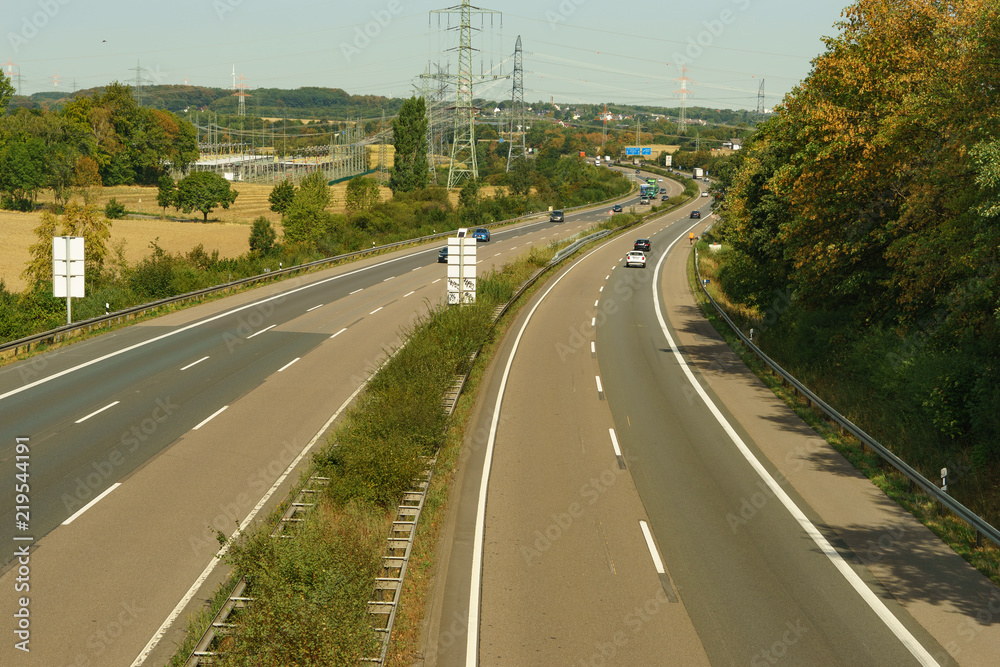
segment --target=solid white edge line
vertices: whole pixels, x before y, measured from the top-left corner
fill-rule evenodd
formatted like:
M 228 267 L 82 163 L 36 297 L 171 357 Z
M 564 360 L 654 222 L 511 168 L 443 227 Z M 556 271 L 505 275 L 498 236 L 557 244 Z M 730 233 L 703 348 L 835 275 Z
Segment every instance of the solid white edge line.
M 622 456 L 616 433 L 615 428 L 609 428 L 609 432 L 614 451 L 616 456 L 621 457 Z
M 658 574 L 665 574 L 665 569 L 660 556 L 656 547 L 650 530 L 646 521 L 640 519 L 639 524 L 654 564 L 654 566 Z
M 331 339 L 336 337 L 343 333 L 347 330 L 346 326 L 345 328 L 343 328 L 337 332 L 330 336 Z
M 278 325 L 271 325 L 247 337 L 248 340 L 261 334 L 268 331 Z
M 283 299 L 293 294 L 396 262 L 413 257 L 417 253 L 406 255 L 313 282 L 233 308 L 179 328 L 101 356 L 8 391 L 0 395 L 0 401 L 43 384 L 117 356 L 232 315 L 248 309 L 258 307 L 262 304 Z
M 378 312 L 384 308 L 384 306 L 381 306 L 377 308 L 369 313 L 369 315 L 372 315 Z
M 653 281 L 653 302 L 657 318 L 671 351 L 691 385 L 746 460 L 804 531 L 828 558 L 834 566 L 889 629 L 922 665 L 933 666 L 939 664 L 872 591 L 794 502 L 760 462 L 724 416 L 695 377 L 686 360 L 680 353 L 668 329 L 659 299 L 659 281 L 663 264 L 672 247 L 682 239 L 686 233 L 698 225 L 701 221 L 692 225 L 670 244 L 657 263 Z
M 298 357 L 288 363 L 277 371 L 279 373 L 286 369 L 301 359 L 301 357 Z
M 74 423 L 78 424 L 83 422 L 100 413 L 111 408 L 120 403 L 121 402 L 117 400 L 83 417 L 75 421 Z
M 184 371 L 210 358 L 210 356 L 205 356 L 200 359 L 189 364 L 181 368 L 180 371 Z
M 229 545 L 242 533 L 284 481 L 312 448 L 322 435 L 364 388 L 369 383 L 367 378 L 344 402 L 313 437 L 262 497 L 226 542 L 212 558 L 199 577 L 177 604 L 167 618 L 133 662 L 131 667 L 140 667 L 165 634 L 174 621 L 178 618 L 184 609 L 229 550 Z
M 199 430 L 203 426 L 220 414 L 224 411 L 230 406 L 226 405 L 221 408 L 191 429 L 194 431 Z
M 466 663 L 467 667 L 473 667 L 478 664 L 478 639 L 483 550 L 484 546 L 486 501 L 493 453 L 505 389 L 519 344 L 534 314 L 548 295 L 575 267 L 612 241 L 591 250 L 591 251 L 577 260 L 559 276 L 541 296 L 529 312 L 515 339 L 502 376 L 491 422 L 478 498 L 475 532 L 474 534 L 470 594 L 467 624 Z
M 325 304 L 320 304 L 306 310 L 308 311 L 305 312 L 311 312 L 317 309 L 322 307 Z
M 63 521 L 61 525 L 65 526 L 70 524 L 86 511 L 93 506 L 110 493 L 121 485 L 121 482 L 116 482 L 109 487 L 103 492 L 88 503 L 68 518 Z

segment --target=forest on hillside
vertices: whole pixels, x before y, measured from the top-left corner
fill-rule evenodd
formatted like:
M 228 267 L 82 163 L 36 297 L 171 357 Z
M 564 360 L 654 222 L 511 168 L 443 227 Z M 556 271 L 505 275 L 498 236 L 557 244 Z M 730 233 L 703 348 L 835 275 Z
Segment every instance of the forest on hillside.
M 931 3 L 920 0 L 859 0 L 845 10 L 838 37 L 828 38 L 810 73 L 739 152 L 718 166 L 724 192 L 723 221 L 714 232 L 730 247 L 719 282 L 731 298 L 757 308 L 759 339 L 767 351 L 828 391 L 856 419 L 929 471 L 959 460 L 979 476 L 980 489 L 995 488 L 1000 462 L 1000 119 L 996 112 L 1000 96 L 1000 8 L 994 0 Z M 955 483 L 956 493 L 968 492 L 972 476 Z

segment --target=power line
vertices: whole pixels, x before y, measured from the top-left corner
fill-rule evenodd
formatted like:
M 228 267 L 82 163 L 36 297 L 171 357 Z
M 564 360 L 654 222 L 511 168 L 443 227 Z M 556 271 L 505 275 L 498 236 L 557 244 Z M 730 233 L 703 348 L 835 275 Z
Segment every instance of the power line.
M 509 173 L 517 160 L 527 160 L 525 108 L 523 80 L 523 56 L 521 36 L 518 35 L 515 46 L 512 93 L 510 115 L 510 145 L 506 170 Z M 515 140 L 515 134 L 520 131 L 520 141 Z

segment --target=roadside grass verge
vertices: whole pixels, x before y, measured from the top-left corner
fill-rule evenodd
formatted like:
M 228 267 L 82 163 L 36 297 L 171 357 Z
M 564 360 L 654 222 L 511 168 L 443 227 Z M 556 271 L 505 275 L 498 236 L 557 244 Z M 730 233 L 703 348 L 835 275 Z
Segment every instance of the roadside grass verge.
M 910 513 L 984 575 L 1000 586 L 1000 548 L 984 539 L 980 547 L 976 547 L 976 531 L 917 488 L 911 486 L 908 479 L 862 443 L 827 420 L 822 412 L 806 404 L 806 399 L 795 393 L 792 387 L 784 385 L 779 377 L 742 343 L 703 295 L 695 277 L 693 254 L 688 266 L 689 283 L 703 314 L 752 372 L 804 421 L 890 498 Z M 712 296 L 740 327 L 764 320 L 759 312 L 742 304 L 734 303 L 722 292 L 716 279 L 719 263 L 708 251 L 707 243 L 699 242 L 699 267 L 702 277 L 710 280 L 706 287 Z M 794 369 L 787 369 L 794 375 Z

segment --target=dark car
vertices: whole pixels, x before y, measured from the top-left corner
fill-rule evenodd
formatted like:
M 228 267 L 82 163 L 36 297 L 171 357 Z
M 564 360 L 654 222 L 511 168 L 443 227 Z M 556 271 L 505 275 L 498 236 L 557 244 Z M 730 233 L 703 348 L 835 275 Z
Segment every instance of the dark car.
M 439 250 L 438 261 L 440 263 L 448 263 L 449 249 L 447 245 Z
M 564 214 L 562 210 L 553 210 L 550 215 L 550 222 L 564 222 Z
M 666 192 L 666 188 L 660 188 L 659 192 L 662 194 L 665 194 Z
M 623 212 L 623 207 L 619 204 L 615 204 L 612 209 L 612 212 L 616 213 L 620 213 Z
M 701 217 L 700 212 L 701 211 L 695 210 L 690 212 L 690 218 L 693 219 L 698 219 Z
M 661 201 L 668 201 L 670 196 L 665 194 L 661 196 Z
M 472 237 L 473 235 L 477 242 L 490 242 L 490 233 L 488 229 L 484 228 L 478 228 L 473 231 Z
M 639 251 L 650 251 L 651 247 L 650 239 L 637 239 L 634 244 L 634 250 Z

